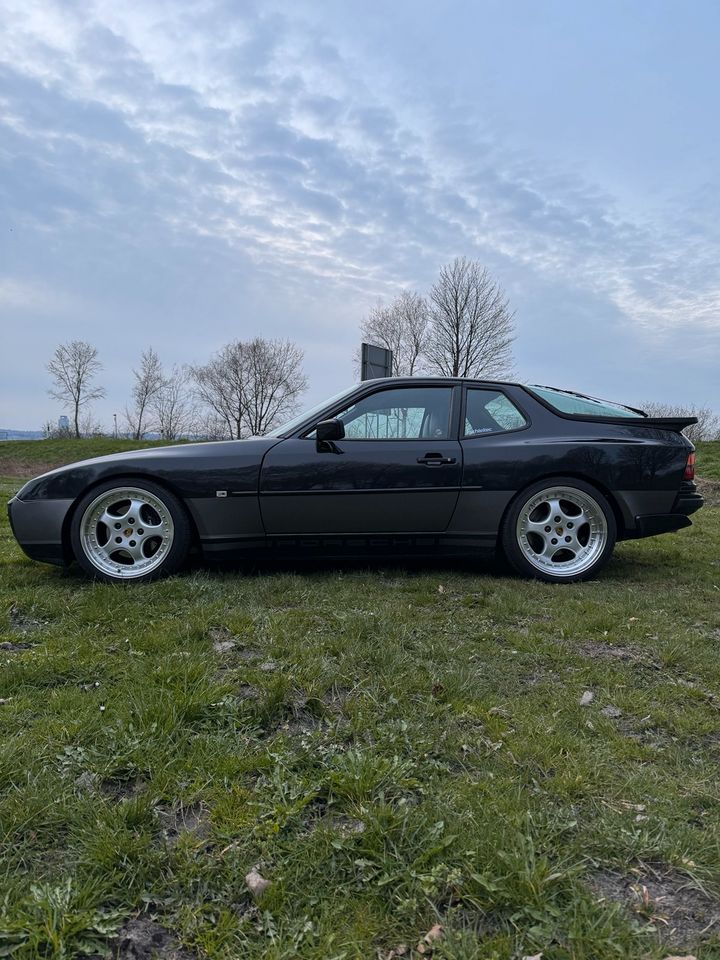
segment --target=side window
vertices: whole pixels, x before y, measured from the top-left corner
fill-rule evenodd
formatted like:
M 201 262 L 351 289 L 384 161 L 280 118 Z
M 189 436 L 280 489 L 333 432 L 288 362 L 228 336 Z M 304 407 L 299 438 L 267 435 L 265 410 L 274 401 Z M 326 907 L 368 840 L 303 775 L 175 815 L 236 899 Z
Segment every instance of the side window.
M 444 387 L 405 387 L 385 390 L 366 397 L 337 414 L 337 418 L 344 422 L 346 439 L 350 440 L 445 439 L 449 437 L 452 388 Z
M 515 430 L 525 426 L 527 422 L 521 413 L 504 393 L 490 389 L 482 389 L 468 388 L 467 395 L 464 434 L 466 438 L 476 437 L 486 434 Z

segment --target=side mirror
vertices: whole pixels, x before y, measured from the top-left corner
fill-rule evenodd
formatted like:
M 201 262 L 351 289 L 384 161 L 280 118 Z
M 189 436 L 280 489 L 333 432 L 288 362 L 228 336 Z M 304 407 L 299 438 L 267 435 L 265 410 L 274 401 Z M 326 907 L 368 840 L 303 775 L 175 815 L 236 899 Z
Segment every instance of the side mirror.
M 327 442 L 331 442 L 343 439 L 345 436 L 344 424 L 339 419 L 332 419 L 319 422 L 316 426 L 316 439 L 318 443 Z

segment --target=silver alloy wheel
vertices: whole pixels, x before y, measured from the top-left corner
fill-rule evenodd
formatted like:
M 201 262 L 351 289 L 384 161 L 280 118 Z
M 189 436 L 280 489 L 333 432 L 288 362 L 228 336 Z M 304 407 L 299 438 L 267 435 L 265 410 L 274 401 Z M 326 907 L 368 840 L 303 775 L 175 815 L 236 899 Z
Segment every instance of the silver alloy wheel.
M 80 522 L 80 543 L 86 558 L 102 573 L 116 578 L 131 579 L 148 574 L 159 567 L 171 549 L 174 537 L 174 524 L 169 510 L 161 500 L 146 490 L 133 487 L 120 487 L 102 493 L 86 507 Z
M 583 573 L 599 559 L 608 541 L 608 526 L 604 512 L 592 496 L 576 488 L 565 486 L 554 486 L 540 491 L 532 496 L 521 509 L 516 526 L 517 542 L 526 560 L 538 570 L 559 577 L 570 577 Z

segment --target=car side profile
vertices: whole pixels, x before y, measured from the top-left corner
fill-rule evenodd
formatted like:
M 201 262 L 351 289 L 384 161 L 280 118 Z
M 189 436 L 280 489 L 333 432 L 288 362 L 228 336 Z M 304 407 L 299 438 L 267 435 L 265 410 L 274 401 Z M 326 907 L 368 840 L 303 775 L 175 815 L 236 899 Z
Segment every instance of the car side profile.
M 695 418 L 652 418 L 635 409 L 554 388 L 464 379 L 415 377 L 368 380 L 320 404 L 265 436 L 233 441 L 189 443 L 99 457 L 56 469 L 26 483 L 7 506 L 14 536 L 32 559 L 63 565 L 75 561 L 94 578 L 110 582 L 143 582 L 178 571 L 193 548 L 208 558 L 266 549 L 330 553 L 503 553 L 519 574 L 563 584 L 596 576 L 609 559 L 617 540 L 650 536 L 686 527 L 703 502 L 694 485 L 694 448 L 681 432 Z

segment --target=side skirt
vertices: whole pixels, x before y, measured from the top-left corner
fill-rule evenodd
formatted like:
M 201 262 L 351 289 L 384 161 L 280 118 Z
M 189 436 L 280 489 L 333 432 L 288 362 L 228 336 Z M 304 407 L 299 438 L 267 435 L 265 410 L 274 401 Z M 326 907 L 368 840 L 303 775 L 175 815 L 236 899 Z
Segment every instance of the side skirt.
M 477 553 L 494 553 L 498 538 L 494 535 L 460 535 L 456 534 L 440 535 L 370 535 L 273 536 L 264 538 L 245 538 L 241 540 L 205 540 L 201 542 L 203 553 L 210 557 L 228 557 L 232 555 L 262 553 L 274 555 L 331 556 L 371 556 L 384 555 L 405 556 L 434 555 L 440 553 L 447 555 L 463 555 Z

